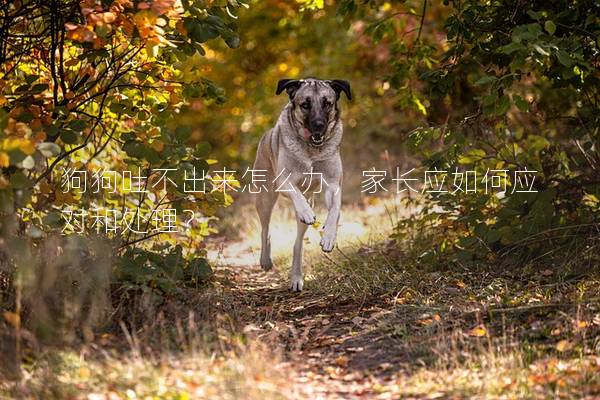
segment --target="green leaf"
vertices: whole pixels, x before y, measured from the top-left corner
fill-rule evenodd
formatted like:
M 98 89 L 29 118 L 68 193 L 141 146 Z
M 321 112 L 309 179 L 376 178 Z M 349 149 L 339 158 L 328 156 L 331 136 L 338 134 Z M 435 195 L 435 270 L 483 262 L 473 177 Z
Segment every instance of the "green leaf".
M 161 162 L 162 161 L 160 156 L 158 152 L 152 148 L 148 146 L 142 145 L 142 151 L 144 160 L 145 159 L 152 164 L 156 164 Z
M 465 154 L 460 156 L 458 159 L 459 164 L 472 164 L 481 160 L 482 159 L 486 156 L 486 152 L 484 150 L 480 149 L 472 149 Z
M 122 113 L 126 108 L 127 107 L 123 104 L 119 103 L 111 103 L 109 107 L 109 110 L 117 114 Z
M 31 88 L 30 93 L 34 94 L 38 94 L 43 92 L 49 89 L 49 85 L 47 84 L 36 84 Z
M 131 157 L 140 159 L 145 157 L 144 156 L 143 147 L 140 143 L 133 140 L 131 140 L 124 143 L 123 148 L 127 155 Z
M 233 49 L 237 49 L 240 45 L 240 40 L 239 36 L 235 35 L 233 35 L 226 38 L 225 41 L 228 46 Z
M 529 111 L 529 103 L 519 95 L 513 95 L 512 97 L 513 101 L 519 110 L 525 112 Z
M 27 75 L 25 78 L 25 80 L 28 84 L 32 84 L 33 83 L 41 77 L 38 75 Z
M 489 243 L 494 243 L 501 239 L 501 233 L 499 230 L 490 228 L 486 233 L 485 236 L 485 240 Z
M 195 148 L 194 155 L 199 158 L 204 158 L 208 156 L 211 150 L 211 146 L 209 142 L 202 142 L 197 144 Z
M 175 137 L 181 142 L 183 142 L 187 140 L 190 136 L 192 132 L 192 130 L 190 126 L 178 126 L 175 131 Z
M 504 54 L 509 55 L 517 51 L 521 50 L 525 48 L 521 43 L 514 41 L 509 44 L 501 47 L 499 48 L 500 52 Z
M 556 56 L 560 64 L 561 64 L 566 67 L 571 67 L 572 63 L 572 61 L 568 53 L 561 49 L 560 49 L 556 52 Z
M 213 273 L 211 268 L 206 259 L 202 258 L 197 258 L 192 260 L 188 266 L 185 271 L 188 277 L 194 280 L 205 280 L 209 278 Z
M 549 20 L 547 21 L 546 21 L 544 25 L 544 29 L 551 35 L 555 35 L 554 34 L 556 30 L 556 26 L 553 21 Z
M 62 141 L 66 144 L 73 144 L 77 143 L 78 139 L 78 135 L 74 131 L 69 129 L 66 129 L 61 132 L 60 137 Z
M 497 81 L 497 79 L 495 76 L 491 75 L 486 75 L 481 78 L 477 80 L 474 84 L 474 85 L 479 86 L 485 85 Z
M 528 10 L 527 13 L 532 19 L 538 20 L 542 18 L 543 17 L 543 13 L 540 11 L 538 11 Z
M 22 189 L 26 188 L 30 186 L 30 181 L 21 171 L 17 171 L 11 176 L 10 180 L 10 184 L 12 188 L 17 189 Z
M 502 95 L 499 99 L 495 106 L 495 114 L 498 115 L 502 115 L 506 113 L 510 107 L 510 100 L 507 95 Z
M 87 126 L 86 120 L 78 119 L 69 123 L 69 128 L 76 132 L 80 132 L 84 130 Z

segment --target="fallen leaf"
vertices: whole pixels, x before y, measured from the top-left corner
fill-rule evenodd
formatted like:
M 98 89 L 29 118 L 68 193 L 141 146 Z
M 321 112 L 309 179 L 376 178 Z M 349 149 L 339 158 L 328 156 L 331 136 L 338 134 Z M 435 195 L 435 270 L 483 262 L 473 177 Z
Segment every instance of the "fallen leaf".
M 530 382 L 536 384 L 544 384 L 556 381 L 557 377 L 555 374 L 533 374 L 528 376 L 529 383 Z
M 577 321 L 574 321 L 574 326 L 575 324 L 576 329 L 582 329 L 586 328 L 590 326 L 590 323 L 586 321 L 579 320 L 575 320 Z
M 487 335 L 487 330 L 484 325 L 479 325 L 475 327 L 468 332 L 468 335 L 474 337 L 483 337 Z
M 16 313 L 8 311 L 5 311 L 3 314 L 4 318 L 12 325 L 17 328 L 20 326 L 20 315 Z
M 85 380 L 90 378 L 89 377 L 91 376 L 91 372 L 89 368 L 85 367 L 81 367 L 78 372 L 80 378 Z
M 347 367 L 349 361 L 348 357 L 344 355 L 341 355 L 335 359 L 336 364 L 341 367 Z
M 567 340 L 560 340 L 556 345 L 556 350 L 560 352 L 564 352 L 569 350 L 573 348 L 573 343 Z

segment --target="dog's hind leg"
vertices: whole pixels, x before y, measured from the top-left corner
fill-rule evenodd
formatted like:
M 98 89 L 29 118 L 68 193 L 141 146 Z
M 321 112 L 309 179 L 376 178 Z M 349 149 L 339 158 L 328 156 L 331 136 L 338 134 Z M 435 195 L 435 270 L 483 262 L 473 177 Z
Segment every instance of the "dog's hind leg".
M 297 219 L 297 235 L 294 246 L 293 251 L 293 257 L 291 275 L 291 287 L 292 291 L 301 291 L 303 287 L 303 274 L 302 263 L 303 241 L 305 233 L 308 227 L 309 226 L 298 218 Z
M 273 208 L 277 199 L 278 193 L 269 191 L 262 191 L 256 195 L 256 207 L 261 225 L 261 249 L 260 264 L 263 270 L 267 271 L 271 269 L 273 265 L 271 257 L 271 247 L 269 230 L 269 226 Z

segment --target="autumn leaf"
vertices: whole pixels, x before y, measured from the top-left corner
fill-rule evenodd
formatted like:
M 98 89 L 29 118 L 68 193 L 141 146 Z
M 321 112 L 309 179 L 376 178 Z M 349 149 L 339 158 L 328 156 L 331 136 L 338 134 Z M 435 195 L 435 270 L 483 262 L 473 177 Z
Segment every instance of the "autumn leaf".
M 17 329 L 20 325 L 21 319 L 20 320 L 20 315 L 16 313 L 8 311 L 4 311 L 3 316 L 7 322 L 8 322 Z
M 571 342 L 567 340 L 560 340 L 556 345 L 556 350 L 560 352 L 565 352 L 571 350 L 574 346 L 575 345 Z
M 10 160 L 9 155 L 5 152 L 0 152 L 0 167 L 5 168 L 9 166 L 10 164 Z
M 348 357 L 344 355 L 341 355 L 335 359 L 335 363 L 339 366 L 344 368 L 348 366 L 349 361 Z
M 469 336 L 474 337 L 482 337 L 487 336 L 488 333 L 486 327 L 483 325 L 478 325 L 470 330 L 468 333 Z

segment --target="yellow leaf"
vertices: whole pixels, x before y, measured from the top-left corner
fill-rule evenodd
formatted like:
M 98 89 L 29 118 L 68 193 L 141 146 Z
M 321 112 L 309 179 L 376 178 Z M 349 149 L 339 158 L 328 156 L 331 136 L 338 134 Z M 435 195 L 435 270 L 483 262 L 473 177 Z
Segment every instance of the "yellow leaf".
M 88 379 L 91 375 L 91 371 L 86 367 L 82 367 L 80 368 L 79 369 L 79 376 L 80 378 L 85 380 Z
M 566 340 L 560 340 L 556 345 L 556 350 L 560 352 L 564 352 L 569 350 L 573 348 L 573 344 L 570 341 Z
M 10 164 L 10 160 L 8 154 L 5 152 L 0 152 L 0 167 L 4 168 L 9 166 Z
M 421 101 L 416 97 L 415 98 L 414 96 L 413 101 L 417 108 L 423 115 L 427 115 L 427 111 L 425 107 Z
M 16 313 L 8 311 L 4 311 L 3 315 L 7 322 L 8 322 L 16 328 L 20 327 L 20 315 Z
M 591 325 L 586 321 L 581 320 L 577 320 L 576 322 L 575 320 L 575 325 L 576 329 L 582 329 L 586 328 Z
M 487 335 L 487 330 L 484 325 L 479 325 L 475 327 L 468 332 L 468 335 L 474 337 L 482 337 Z

